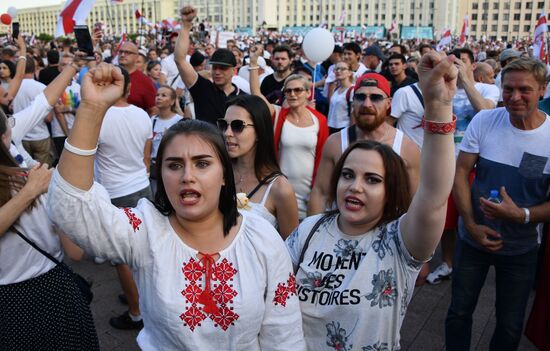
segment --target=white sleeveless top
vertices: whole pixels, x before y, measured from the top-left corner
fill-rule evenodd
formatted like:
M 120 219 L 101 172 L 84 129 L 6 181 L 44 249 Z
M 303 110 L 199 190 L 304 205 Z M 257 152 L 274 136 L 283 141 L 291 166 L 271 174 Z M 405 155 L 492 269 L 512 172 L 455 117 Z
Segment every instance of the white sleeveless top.
M 274 228 L 278 229 L 278 223 L 276 217 L 264 206 L 267 200 L 271 189 L 275 181 L 279 176 L 275 176 L 270 182 L 262 198 L 260 203 L 249 202 L 249 206 L 251 207 L 249 211 L 253 212 L 269 222 Z
M 402 145 L 404 133 L 400 130 L 396 128 L 396 133 L 392 147 L 393 151 L 398 155 L 400 156 L 400 153 Z M 345 150 L 346 150 L 349 145 L 348 139 L 348 132 L 349 128 L 354 128 L 354 126 L 350 126 L 345 128 L 340 131 L 341 137 L 341 149 L 343 154 Z

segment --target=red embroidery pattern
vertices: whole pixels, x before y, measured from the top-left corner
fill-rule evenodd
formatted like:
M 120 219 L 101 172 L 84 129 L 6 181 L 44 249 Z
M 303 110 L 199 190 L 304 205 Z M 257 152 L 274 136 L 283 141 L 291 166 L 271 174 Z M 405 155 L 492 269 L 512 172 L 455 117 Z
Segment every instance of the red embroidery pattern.
M 200 260 L 196 260 L 192 257 L 188 262 L 183 264 L 182 271 L 187 282 L 188 282 L 181 294 L 187 301 L 190 306 L 186 307 L 186 311 L 180 315 L 180 319 L 184 322 L 184 325 L 189 327 L 192 332 L 207 318 L 210 318 L 214 322 L 214 326 L 226 331 L 240 316 L 233 311 L 233 299 L 239 294 L 233 288 L 232 281 L 237 271 L 229 261 L 224 258 L 218 263 L 214 262 L 210 257 L 204 257 Z M 205 276 L 209 273 L 209 277 Z
M 286 283 L 278 283 L 273 300 L 274 305 L 281 305 L 285 308 L 287 300 L 293 295 L 296 295 L 297 292 L 296 287 L 296 280 L 294 274 L 290 273 Z
M 139 225 L 142 224 L 142 221 L 132 212 L 130 208 L 123 208 L 123 210 L 129 219 L 129 224 L 131 224 L 133 228 L 133 229 L 135 233 L 138 229 L 139 231 Z

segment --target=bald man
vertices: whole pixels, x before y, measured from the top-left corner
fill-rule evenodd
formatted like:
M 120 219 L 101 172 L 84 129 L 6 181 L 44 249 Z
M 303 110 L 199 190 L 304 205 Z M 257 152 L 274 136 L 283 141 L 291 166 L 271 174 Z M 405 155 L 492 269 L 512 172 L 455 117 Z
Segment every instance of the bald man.
M 118 52 L 118 58 L 119 64 L 129 72 L 130 76 L 130 94 L 127 100 L 129 104 L 131 104 L 141 108 L 150 114 L 154 113 L 156 91 L 151 78 L 147 77 L 144 73 L 137 69 L 137 63 L 139 55 L 138 48 L 133 42 L 126 41 L 121 46 Z
M 474 71 L 474 81 L 489 84 L 495 84 L 495 74 L 493 69 L 491 65 L 487 64 L 488 63 L 480 62 L 482 63 L 477 63 L 475 68 Z

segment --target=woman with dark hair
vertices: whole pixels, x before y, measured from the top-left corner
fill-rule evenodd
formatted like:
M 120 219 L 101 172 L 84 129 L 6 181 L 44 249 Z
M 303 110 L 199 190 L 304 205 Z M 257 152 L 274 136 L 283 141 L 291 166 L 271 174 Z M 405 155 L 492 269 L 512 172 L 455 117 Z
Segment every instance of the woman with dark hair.
M 225 118 L 217 121 L 218 126 L 225 136 L 227 150 L 232 161 L 239 207 L 243 209 L 248 209 L 264 218 L 279 230 L 280 235 L 285 239 L 298 226 L 298 213 L 297 204 L 293 188 L 281 172 L 276 160 L 274 147 L 272 125 L 268 107 L 261 98 L 251 95 L 242 95 L 228 101 Z
M 9 84 L 14 77 L 16 72 L 16 68 L 14 63 L 8 60 L 3 60 L 1 61 L 0 62 L 0 86 L 5 89 L 9 88 Z
M 237 210 L 235 188 L 231 162 L 221 133 L 211 124 L 194 120 L 177 123 L 167 130 L 159 146 L 156 169 L 158 185 L 154 203 L 142 198 L 136 208 L 120 209 L 110 204 L 103 188 L 93 182 L 93 161 L 98 133 L 106 110 L 122 93 L 123 76 L 118 68 L 102 63 L 88 73 L 82 82 L 82 101 L 72 130 L 49 189 L 49 214 L 52 220 L 87 251 L 95 255 L 123 261 L 131 267 L 139 292 L 144 326 L 136 340 L 143 350 L 161 349 L 166 350 L 182 349 L 205 350 L 240 349 L 305 350 L 300 313 L 290 259 L 284 245 L 274 230 L 258 217 Z
M 456 89 L 457 69 L 454 65 L 455 56 L 445 57 L 432 52 L 423 58 L 419 67 L 420 83 L 425 101 L 425 118 L 422 123 L 425 133 L 422 154 L 420 184 L 412 200 L 406 167 L 403 161 L 389 146 L 372 141 L 359 141 L 349 146 L 335 166 L 331 182 L 331 198 L 336 204 L 337 209 L 326 214 L 306 218 L 286 242 L 297 272 L 298 291 L 303 319 L 303 325 L 307 348 L 311 350 L 352 350 L 395 350 L 400 348 L 400 328 L 414 289 L 415 281 L 422 264 L 430 259 L 439 241 L 445 220 L 447 199 L 452 187 L 455 166 L 453 134 L 457 119 L 452 118 L 452 98 Z
M 154 85 L 157 90 L 161 87 L 159 86 L 166 84 L 166 79 L 165 75 L 161 72 L 161 65 L 160 61 L 149 61 L 146 67 L 146 72 L 147 76 L 149 76 L 153 82 Z
M 21 139 L 48 114 L 77 71 L 75 65 L 67 68 L 36 97 L 30 106 L 8 118 L 0 110 L 0 268 L 0 310 L 2 314 L 0 322 L 0 345 L 3 350 L 98 350 L 99 346 L 89 305 L 76 284 L 72 273 L 59 262 L 63 261 L 64 254 L 73 259 L 80 259 L 82 251 L 61 234 L 57 233 L 46 212 L 46 193 L 52 172 L 45 163 L 29 168 L 28 159 L 22 156 Z M 19 61 L 17 70 L 24 69 L 25 63 Z M 53 260 L 43 253 L 39 249 L 51 256 Z

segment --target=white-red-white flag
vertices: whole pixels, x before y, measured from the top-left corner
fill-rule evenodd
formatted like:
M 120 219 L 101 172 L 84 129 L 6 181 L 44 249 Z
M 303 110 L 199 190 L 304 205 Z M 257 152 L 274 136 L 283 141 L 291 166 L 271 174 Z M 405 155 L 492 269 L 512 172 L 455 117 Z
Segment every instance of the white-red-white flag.
M 345 21 L 346 14 L 347 14 L 345 10 L 343 10 L 339 18 L 339 21 L 340 25 L 343 25 Z
M 140 25 L 147 25 L 152 27 L 153 25 L 153 23 L 143 16 L 139 10 L 140 9 L 136 9 L 134 13 L 135 15 L 135 17 Z
M 74 25 L 82 25 L 86 24 L 86 19 L 88 16 L 96 1 L 97 0 L 67 0 L 63 9 L 58 17 L 57 25 L 56 30 L 56 37 L 66 35 L 74 32 Z
M 389 33 L 393 33 L 397 32 L 397 26 L 396 19 L 394 18 L 391 23 L 390 30 L 389 28 Z
M 548 32 L 548 27 L 547 20 L 543 9 L 535 27 L 533 46 L 533 57 L 538 58 L 544 62 L 548 63 L 548 59 L 546 43 L 546 32 Z
M 444 50 L 444 48 L 450 45 L 452 40 L 451 30 L 449 29 L 448 29 L 444 31 L 442 36 L 439 42 L 436 47 L 436 51 L 440 51 Z
M 463 45 L 466 41 L 469 35 L 469 23 L 468 14 L 466 14 L 464 18 L 463 26 L 462 27 L 460 36 L 459 41 L 460 45 Z

